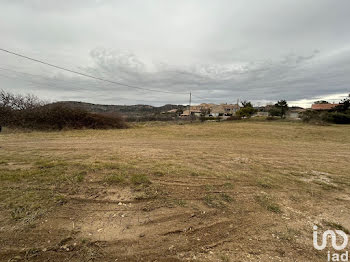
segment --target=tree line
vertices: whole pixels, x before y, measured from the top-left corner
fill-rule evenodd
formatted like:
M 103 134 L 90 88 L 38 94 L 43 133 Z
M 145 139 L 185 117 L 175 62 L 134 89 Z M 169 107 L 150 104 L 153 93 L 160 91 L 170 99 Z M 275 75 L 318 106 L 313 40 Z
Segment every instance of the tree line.
M 275 105 L 271 106 L 269 110 L 268 109 L 269 116 L 275 117 L 285 118 L 289 108 L 288 104 L 286 100 L 279 100 Z M 248 101 L 244 101 L 240 103 L 242 104 L 242 106 L 236 113 L 236 119 L 243 118 L 249 118 L 251 117 L 259 111 L 257 109 L 253 107 L 252 103 Z
M 348 97 L 340 101 L 339 105 L 338 105 L 333 108 L 328 110 L 318 111 L 309 109 L 305 111 L 300 113 L 300 117 L 304 122 L 313 123 L 325 123 L 346 124 L 350 124 L 350 93 Z M 282 119 L 286 118 L 287 114 L 290 109 L 286 100 L 280 100 L 272 106 L 270 106 L 268 110 L 269 118 L 278 117 Z M 254 108 L 251 102 L 247 101 L 242 101 L 242 107 L 237 111 L 235 116 L 231 117 L 231 120 L 238 120 L 242 118 L 249 118 L 256 114 L 258 110 Z M 320 101 L 316 101 L 315 104 L 327 104 L 327 101 L 322 100 Z

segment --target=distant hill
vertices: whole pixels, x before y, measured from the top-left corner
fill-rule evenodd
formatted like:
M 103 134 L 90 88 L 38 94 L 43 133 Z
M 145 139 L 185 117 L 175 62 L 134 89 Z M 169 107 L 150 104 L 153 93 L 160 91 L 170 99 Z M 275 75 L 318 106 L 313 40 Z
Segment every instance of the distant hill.
M 164 118 L 169 118 L 169 116 L 165 116 L 160 113 L 165 112 L 174 109 L 185 110 L 186 106 L 181 105 L 177 105 L 167 104 L 163 106 L 157 107 L 149 105 L 145 105 L 141 104 L 137 105 L 107 105 L 87 103 L 83 102 L 71 101 L 60 101 L 55 104 L 60 104 L 68 107 L 79 108 L 83 109 L 89 112 L 102 113 L 118 113 L 126 118 L 130 121 L 141 120 L 154 120 L 168 120 Z

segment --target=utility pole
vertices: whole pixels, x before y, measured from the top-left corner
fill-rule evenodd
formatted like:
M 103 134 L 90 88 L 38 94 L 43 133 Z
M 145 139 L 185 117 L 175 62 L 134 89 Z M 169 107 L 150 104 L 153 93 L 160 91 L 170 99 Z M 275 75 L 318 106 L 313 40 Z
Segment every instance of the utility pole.
M 192 123 L 191 109 L 191 93 L 190 91 L 189 104 L 189 116 L 191 120 Z

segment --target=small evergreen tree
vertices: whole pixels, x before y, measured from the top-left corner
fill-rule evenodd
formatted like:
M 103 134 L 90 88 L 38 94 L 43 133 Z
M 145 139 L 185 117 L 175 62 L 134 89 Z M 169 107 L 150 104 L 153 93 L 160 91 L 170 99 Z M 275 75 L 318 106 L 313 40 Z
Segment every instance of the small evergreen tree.
M 286 100 L 279 100 L 269 111 L 269 115 L 274 116 L 278 116 L 285 119 L 287 111 L 289 110 L 288 104 Z
M 251 102 L 247 101 L 243 101 L 242 104 L 243 107 L 239 110 L 236 113 L 237 116 L 242 117 L 250 118 L 251 116 L 257 112 L 257 111 L 253 106 Z

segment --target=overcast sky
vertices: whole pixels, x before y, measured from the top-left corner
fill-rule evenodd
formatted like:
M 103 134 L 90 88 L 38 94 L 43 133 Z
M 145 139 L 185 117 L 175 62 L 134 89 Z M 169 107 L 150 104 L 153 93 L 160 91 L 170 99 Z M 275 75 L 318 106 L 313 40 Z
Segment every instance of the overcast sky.
M 175 92 L 171 94 L 146 91 L 100 82 L 68 73 L 0 52 L 0 88 L 17 93 L 32 93 L 50 101 L 73 100 L 109 104 L 144 104 L 160 105 L 168 103 L 188 104 L 188 93 L 192 90 L 194 103 L 209 102 L 235 102 L 239 99 L 251 100 L 256 104 L 262 104 L 284 98 L 292 104 L 306 106 L 318 99 L 339 99 L 350 92 L 350 0 L 216 0 L 122 0 L 80 0 L 68 1 L 46 0 L 0 0 L 0 48 L 6 49 L 68 68 L 130 85 L 152 89 Z

